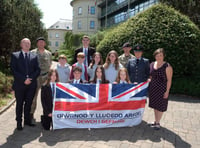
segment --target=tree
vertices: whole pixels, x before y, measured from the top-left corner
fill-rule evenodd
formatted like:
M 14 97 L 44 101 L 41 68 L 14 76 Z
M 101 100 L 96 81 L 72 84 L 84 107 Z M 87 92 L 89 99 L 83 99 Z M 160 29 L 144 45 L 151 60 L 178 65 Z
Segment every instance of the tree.
M 42 22 L 39 20 L 43 17 L 41 12 L 36 5 L 33 0 L 1 0 L 0 3 L 0 54 L 0 58 L 1 68 L 4 67 L 4 69 L 0 69 L 0 70 L 4 71 L 5 68 L 7 69 L 11 52 L 16 51 L 20 49 L 20 41 L 21 39 L 26 37 L 30 39 L 32 43 L 32 49 L 36 44 L 36 38 L 40 36 L 45 36 L 43 37 L 47 38 L 47 33 L 43 26 Z

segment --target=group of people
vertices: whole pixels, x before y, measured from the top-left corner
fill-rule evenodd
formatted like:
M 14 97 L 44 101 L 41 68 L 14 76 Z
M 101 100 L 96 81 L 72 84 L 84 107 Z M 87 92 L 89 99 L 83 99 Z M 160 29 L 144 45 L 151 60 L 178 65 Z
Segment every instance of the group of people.
M 16 102 L 16 111 L 17 129 L 22 131 L 22 111 L 24 107 L 24 125 L 34 126 L 33 122 L 34 114 L 38 95 L 38 91 L 41 87 L 41 101 L 43 109 L 43 114 L 41 117 L 41 122 L 45 130 L 49 130 L 51 126 L 52 118 L 53 99 L 55 94 L 55 82 L 80 84 L 81 83 L 87 83 L 100 84 L 111 83 L 116 84 L 120 83 L 129 84 L 131 83 L 136 84 L 147 81 L 150 81 L 149 90 L 149 107 L 154 108 L 155 122 L 148 124 L 155 129 L 160 129 L 160 122 L 163 112 L 167 110 L 169 93 L 171 85 L 173 70 L 169 63 L 164 61 L 165 54 L 162 48 L 158 49 L 154 52 L 155 62 L 149 63 L 149 60 L 143 57 L 144 49 L 142 45 L 135 45 L 133 49 L 134 54 L 133 56 L 130 52 L 132 48 L 129 42 L 124 43 L 122 47 L 124 53 L 119 56 L 115 50 L 109 51 L 104 64 L 101 54 L 95 51 L 95 49 L 89 46 L 90 42 L 90 38 L 87 36 L 83 36 L 82 41 L 83 47 L 75 50 L 74 58 L 74 62 L 71 66 L 67 63 L 67 59 L 65 55 L 60 55 L 58 59 L 58 63 L 55 69 L 50 69 L 51 63 L 51 53 L 45 49 L 45 40 L 41 37 L 37 39 L 37 48 L 29 52 L 30 46 L 30 40 L 26 38 L 21 41 L 21 51 L 13 53 L 11 59 L 11 70 L 13 71 L 14 79 L 13 88 L 15 92 Z M 26 57 L 28 53 L 28 58 Z

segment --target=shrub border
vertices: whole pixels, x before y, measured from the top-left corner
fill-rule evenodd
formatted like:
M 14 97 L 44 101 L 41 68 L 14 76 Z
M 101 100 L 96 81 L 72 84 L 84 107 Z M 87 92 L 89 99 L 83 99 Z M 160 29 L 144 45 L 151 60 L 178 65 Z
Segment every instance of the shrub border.
M 16 100 L 14 97 L 7 105 L 0 110 L 0 115 L 10 108 L 15 102 Z

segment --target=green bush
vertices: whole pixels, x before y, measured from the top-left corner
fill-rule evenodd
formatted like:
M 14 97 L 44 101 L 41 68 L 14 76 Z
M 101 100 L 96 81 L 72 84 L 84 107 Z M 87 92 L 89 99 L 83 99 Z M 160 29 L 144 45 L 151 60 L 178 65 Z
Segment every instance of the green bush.
M 13 78 L 12 77 L 8 77 L 4 74 L 1 72 L 0 73 L 0 79 L 1 77 L 0 82 L 0 94 L 4 96 L 8 94 L 10 91 L 11 93 L 12 87 Z
M 138 14 L 124 23 L 121 24 L 105 35 L 104 39 L 100 43 L 97 47 L 97 50 L 101 52 L 104 58 L 110 50 L 116 50 L 120 55 L 123 51 L 119 48 L 124 44 L 122 43 L 129 41 L 134 45 L 139 43 L 143 45 L 145 49 L 144 57 L 154 60 L 153 53 L 157 48 L 164 48 L 166 52 L 166 59 L 172 66 L 174 70 L 174 74 L 177 76 L 187 76 L 196 75 L 200 74 L 199 70 L 200 66 L 200 31 L 198 27 L 187 17 L 181 14 L 177 11 L 167 6 L 168 5 L 159 4 L 153 6 L 145 11 Z
M 192 77 L 182 77 L 178 78 L 173 78 L 172 85 L 170 92 L 172 93 L 179 94 L 183 94 L 191 96 L 195 96 L 200 98 L 200 78 L 198 77 L 190 78 Z

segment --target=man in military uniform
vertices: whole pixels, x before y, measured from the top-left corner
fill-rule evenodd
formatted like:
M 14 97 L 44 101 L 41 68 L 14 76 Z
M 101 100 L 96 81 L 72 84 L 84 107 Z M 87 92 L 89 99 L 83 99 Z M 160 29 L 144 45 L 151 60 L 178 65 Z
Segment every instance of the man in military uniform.
M 40 89 L 42 85 L 47 79 L 48 72 L 51 66 L 52 60 L 52 56 L 51 52 L 50 52 L 44 48 L 46 44 L 45 41 L 46 40 L 42 37 L 39 37 L 37 40 L 37 46 L 38 48 L 32 50 L 31 52 L 35 53 L 38 57 L 39 66 L 41 70 L 39 77 L 37 79 L 37 89 L 35 95 L 35 96 L 32 103 L 31 110 L 31 115 L 30 113 L 32 120 L 34 116 L 33 116 L 36 109 L 37 104 L 37 100 L 39 89 Z
M 134 48 L 134 52 L 135 58 L 129 60 L 127 66 L 127 68 L 129 76 L 131 82 L 135 84 L 139 84 L 139 83 L 147 81 L 149 77 L 150 71 L 150 67 L 149 60 L 145 58 L 142 57 L 143 51 L 144 49 L 142 45 L 136 45 Z
M 120 63 L 126 68 L 126 66 L 128 62 L 128 60 L 133 58 L 136 56 L 133 56 L 130 52 L 130 51 L 132 48 L 129 42 L 127 42 L 123 44 L 122 48 L 124 52 L 123 54 L 118 57 L 120 58 L 118 58 Z

